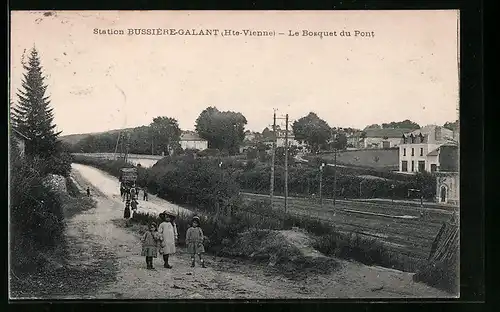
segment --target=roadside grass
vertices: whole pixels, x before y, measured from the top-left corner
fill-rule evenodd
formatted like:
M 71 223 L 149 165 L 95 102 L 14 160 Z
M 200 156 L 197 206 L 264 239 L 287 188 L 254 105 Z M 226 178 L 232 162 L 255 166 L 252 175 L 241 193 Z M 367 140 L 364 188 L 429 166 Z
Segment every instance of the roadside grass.
M 421 282 L 433 287 L 446 291 L 452 294 L 459 294 L 459 277 L 456 271 L 449 268 L 457 268 L 456 263 L 451 264 L 444 262 L 440 262 L 436 264 L 424 263 L 426 264 L 421 265 L 417 273 L 413 277 L 414 282 Z

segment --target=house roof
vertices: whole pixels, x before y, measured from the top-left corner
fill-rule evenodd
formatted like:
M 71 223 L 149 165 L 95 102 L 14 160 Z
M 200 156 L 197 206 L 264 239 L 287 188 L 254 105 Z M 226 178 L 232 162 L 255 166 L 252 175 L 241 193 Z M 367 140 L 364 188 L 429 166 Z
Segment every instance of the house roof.
M 458 144 L 455 142 L 447 142 L 441 145 L 437 148 L 428 153 L 427 156 L 438 156 L 439 154 L 440 149 L 443 147 L 449 147 L 458 148 Z
M 408 132 L 412 130 L 405 129 L 391 128 L 379 129 L 373 128 L 375 129 L 366 129 L 365 131 L 367 139 L 368 138 L 382 138 L 386 137 L 391 138 L 401 138 L 403 134 Z
M 428 156 L 438 156 L 439 152 L 439 148 L 437 148 L 433 150 L 426 155 Z
M 12 128 L 12 131 L 17 135 L 26 140 L 30 140 L 27 136 L 23 134 L 19 131 L 14 128 Z
M 198 134 L 191 132 L 183 132 L 180 137 L 180 141 L 207 141 L 199 136 Z

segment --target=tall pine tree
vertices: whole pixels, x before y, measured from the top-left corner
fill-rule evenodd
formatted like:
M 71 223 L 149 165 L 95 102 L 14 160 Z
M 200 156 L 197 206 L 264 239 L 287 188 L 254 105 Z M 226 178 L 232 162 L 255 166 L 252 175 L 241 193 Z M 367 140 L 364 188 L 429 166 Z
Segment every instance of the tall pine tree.
M 26 143 L 26 155 L 33 157 L 36 156 L 44 159 L 55 156 L 60 150 L 60 143 L 58 139 L 60 132 L 55 131 L 56 126 L 53 122 L 53 110 L 50 106 L 49 98 L 45 94 L 47 87 L 44 83 L 45 78 L 42 74 L 42 69 L 37 51 L 34 47 L 31 51 L 27 64 L 22 64 L 26 72 L 22 81 L 22 86 L 18 91 L 18 105 L 14 107 L 11 114 L 12 126 L 29 138 Z

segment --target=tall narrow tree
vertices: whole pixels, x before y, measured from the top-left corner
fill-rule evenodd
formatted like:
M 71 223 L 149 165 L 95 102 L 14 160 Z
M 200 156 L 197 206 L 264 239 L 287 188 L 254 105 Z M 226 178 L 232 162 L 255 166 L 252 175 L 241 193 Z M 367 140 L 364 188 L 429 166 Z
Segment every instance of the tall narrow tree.
M 34 47 L 31 51 L 27 64 L 22 64 L 26 71 L 23 76 L 22 86 L 18 91 L 18 105 L 13 108 L 12 123 L 18 130 L 29 138 L 26 144 L 26 154 L 29 156 L 37 156 L 43 158 L 47 158 L 53 156 L 58 153 L 59 143 L 58 137 L 60 133 L 55 131 L 56 126 L 53 122 L 53 110 L 50 106 L 49 98 L 45 95 L 47 87 L 44 83 L 45 78 L 42 74 L 42 69 L 37 51 Z

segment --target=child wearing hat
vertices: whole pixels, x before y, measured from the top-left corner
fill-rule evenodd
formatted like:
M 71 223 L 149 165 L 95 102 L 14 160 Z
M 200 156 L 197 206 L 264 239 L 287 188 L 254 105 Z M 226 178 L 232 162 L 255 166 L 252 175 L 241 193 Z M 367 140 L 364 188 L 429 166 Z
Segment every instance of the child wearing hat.
M 204 239 L 204 235 L 202 230 L 200 226 L 200 221 L 199 217 L 195 216 L 192 221 L 192 226 L 187 230 L 186 237 L 186 242 L 188 251 L 191 255 L 191 267 L 195 267 L 195 256 L 198 255 L 200 260 L 201 266 L 205 269 L 205 264 L 201 254 L 205 251 L 203 243 Z
M 141 240 L 142 244 L 142 249 L 141 256 L 145 256 L 146 258 L 147 269 L 152 270 L 154 269 L 153 264 L 153 258 L 156 258 L 157 256 L 158 249 L 161 238 L 157 230 L 156 223 L 152 222 L 149 227 L 149 231 L 144 234 Z

